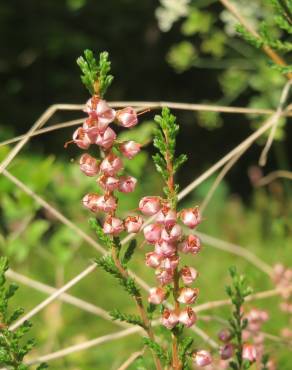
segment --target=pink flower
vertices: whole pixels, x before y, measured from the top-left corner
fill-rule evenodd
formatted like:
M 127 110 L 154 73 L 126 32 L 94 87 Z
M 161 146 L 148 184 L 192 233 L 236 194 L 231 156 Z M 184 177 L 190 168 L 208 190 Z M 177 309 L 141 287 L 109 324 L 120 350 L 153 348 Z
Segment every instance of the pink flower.
M 161 285 L 165 285 L 171 283 L 173 280 L 173 271 L 168 269 L 162 269 L 160 268 L 156 270 L 155 273 L 157 279 Z
M 170 311 L 170 310 L 166 308 L 163 312 L 161 320 L 162 326 L 163 324 L 166 328 L 171 329 L 178 323 L 178 317 L 174 311 Z
M 98 205 L 100 197 L 100 195 L 98 194 L 93 193 L 89 193 L 84 196 L 82 200 L 84 206 L 89 209 L 93 212 L 97 212 L 99 209 Z
M 177 215 L 175 211 L 167 207 L 164 207 L 157 213 L 156 218 L 156 222 L 165 225 L 166 228 L 170 228 L 172 226 L 176 223 Z
M 86 153 L 82 155 L 79 162 L 81 171 L 87 175 L 88 176 L 96 176 L 99 170 L 99 164 L 97 160 L 93 157 Z
M 73 134 L 73 141 L 79 148 L 84 149 L 88 149 L 91 143 L 91 142 L 88 136 L 82 127 L 79 127 Z
M 179 322 L 183 324 L 187 327 L 191 327 L 196 321 L 196 319 L 197 319 L 195 314 L 191 307 L 187 307 L 181 311 L 179 315 Z
M 145 262 L 148 267 L 156 268 L 159 267 L 162 257 L 157 254 L 154 252 L 150 252 L 145 255 L 146 260 Z
M 105 234 L 117 235 L 121 232 L 122 232 L 124 228 L 123 221 L 115 217 L 109 216 L 105 219 L 105 221 L 103 226 L 103 230 Z
M 148 301 L 149 303 L 156 304 L 156 305 L 160 304 L 164 301 L 166 294 L 164 289 L 160 287 L 154 287 L 149 290 L 150 295 L 149 293 Z
M 228 343 L 219 349 L 221 359 L 225 360 L 229 359 L 233 356 L 234 350 L 234 345 L 232 343 Z
M 100 146 L 105 149 L 109 149 L 113 144 L 116 138 L 116 134 L 109 126 L 104 132 L 100 132 L 97 136 L 94 143 Z
M 226 343 L 230 341 L 232 337 L 232 335 L 229 329 L 227 328 L 222 329 L 218 334 L 218 338 L 223 342 Z
M 118 111 L 117 110 L 116 118 L 119 124 L 124 127 L 126 128 L 130 128 L 134 126 L 138 123 L 137 113 L 135 111 L 132 107 L 127 107 L 123 109 Z
M 104 190 L 112 192 L 113 191 L 117 189 L 119 185 L 119 179 L 116 178 L 111 176 L 101 175 L 97 181 L 98 183 Z
M 133 192 L 137 183 L 137 179 L 131 176 L 123 176 L 125 177 L 120 177 L 119 187 L 119 191 L 124 193 L 128 193 Z
M 175 270 L 179 263 L 179 256 L 175 255 L 169 257 L 163 258 L 160 264 L 160 268 L 165 269 Z
M 168 228 L 164 228 L 161 233 L 161 239 L 167 242 L 174 242 L 180 239 L 182 235 L 182 229 L 180 225 L 176 224 L 172 226 L 171 226 Z
M 92 118 L 97 119 L 99 124 L 102 125 L 107 125 L 111 123 L 115 119 L 116 113 L 114 110 L 109 107 L 106 101 L 95 97 L 93 97 L 87 101 L 84 111 L 89 114 Z
M 192 283 L 198 276 L 198 271 L 191 267 L 186 266 L 181 269 L 180 274 L 183 281 L 183 283 L 187 285 L 192 284 Z
M 194 302 L 197 298 L 199 293 L 199 289 L 197 288 L 193 288 L 185 287 L 180 289 L 178 298 L 177 299 L 178 302 L 186 304 L 190 304 Z
M 194 208 L 186 209 L 180 212 L 182 213 L 180 214 L 182 222 L 187 226 L 192 229 L 196 227 L 201 221 L 201 217 L 199 212 L 199 208 L 197 207 Z
M 138 154 L 141 148 L 141 146 L 140 144 L 135 142 L 136 141 L 126 141 L 121 144 L 120 144 L 119 148 L 121 152 L 126 158 L 131 159 L 137 154 Z
M 125 219 L 124 223 L 126 230 L 129 233 L 138 233 L 140 230 L 143 223 L 143 220 L 141 216 L 129 216 Z
M 254 362 L 256 360 L 257 354 L 256 347 L 252 344 L 247 343 L 243 344 L 242 354 L 242 358 L 251 362 Z
M 149 196 L 148 197 L 144 197 L 140 200 L 139 204 L 139 208 L 142 213 L 150 216 L 155 214 L 160 210 L 161 206 L 161 202 L 159 197 L 151 196 L 153 197 Z
M 194 358 L 195 364 L 199 367 L 203 367 L 211 364 L 212 363 L 212 359 L 211 355 L 208 351 L 204 350 L 198 350 L 193 356 L 193 360 Z
M 96 121 L 91 120 L 93 119 L 89 119 L 84 122 L 82 128 L 83 126 L 84 131 L 88 137 L 92 145 L 93 144 L 94 144 L 98 135 L 101 131 L 97 125 L 96 126 Z
M 194 235 L 189 235 L 184 241 L 179 244 L 179 247 L 183 253 L 189 253 L 196 254 L 200 251 L 201 247 L 200 239 L 196 236 Z
M 89 209 L 94 212 L 99 211 L 107 212 L 111 212 L 115 210 L 117 206 L 117 203 L 115 198 L 111 196 L 102 196 L 97 194 L 91 193 L 86 195 L 83 198 L 83 205 Z
M 169 257 L 175 254 L 176 250 L 175 246 L 173 244 L 160 240 L 155 245 L 155 252 L 159 255 L 165 257 Z
M 150 224 L 145 227 L 143 231 L 144 231 L 144 236 L 147 242 L 151 244 L 155 244 L 159 239 L 160 241 L 161 231 L 161 226 L 158 224 Z
M 123 167 L 123 163 L 121 159 L 117 156 L 111 153 L 101 162 L 100 167 L 100 171 L 109 176 L 113 176 L 120 171 Z

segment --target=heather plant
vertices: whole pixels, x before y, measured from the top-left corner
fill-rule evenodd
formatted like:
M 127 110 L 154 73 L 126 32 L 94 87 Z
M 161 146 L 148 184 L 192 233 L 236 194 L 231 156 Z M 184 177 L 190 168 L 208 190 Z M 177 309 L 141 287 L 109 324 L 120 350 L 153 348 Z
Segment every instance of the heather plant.
M 30 322 L 26 321 L 15 330 L 12 330 L 10 327 L 24 312 L 22 308 L 18 308 L 13 310 L 10 309 L 10 300 L 15 294 L 18 287 L 15 283 L 7 284 L 5 274 L 8 269 L 8 262 L 5 257 L 1 257 L 0 260 L 0 366 L 6 369 L 19 370 L 28 370 L 29 366 L 25 365 L 24 358 L 34 347 L 36 343 L 34 339 L 25 340 L 25 336 L 30 330 L 31 326 Z M 44 362 L 35 369 L 38 370 L 46 369 L 47 365 Z

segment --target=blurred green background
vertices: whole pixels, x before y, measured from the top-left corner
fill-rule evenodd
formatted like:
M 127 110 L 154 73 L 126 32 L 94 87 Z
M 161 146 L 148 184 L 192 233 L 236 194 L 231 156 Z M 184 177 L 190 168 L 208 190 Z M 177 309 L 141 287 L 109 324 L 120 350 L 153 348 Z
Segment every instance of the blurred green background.
M 0 31 L 1 43 L 0 66 L 0 141 L 25 133 L 48 106 L 55 103 L 83 103 L 89 96 L 80 81 L 75 59 L 87 48 L 109 51 L 115 80 L 107 95 L 107 100 L 157 100 L 271 108 L 276 108 L 285 78 L 269 67 L 267 58 L 236 35 L 233 19 L 220 3 L 210 0 L 182 1 L 180 10 L 172 11 L 158 1 L 109 0 L 105 2 L 89 0 L 75 0 L 59 1 L 0 1 Z M 292 236 L 291 183 L 287 180 L 278 180 L 263 188 L 254 188 L 248 174 L 257 164 L 264 139 L 260 139 L 241 159 L 218 188 L 205 213 L 205 221 L 199 230 L 211 235 L 246 247 L 271 265 L 279 261 L 288 266 L 292 264 L 291 249 Z M 53 286 L 60 286 L 85 268 L 96 252 L 75 234 L 2 176 L 0 182 L 0 252 L 7 255 L 14 270 Z M 81 151 L 71 146 L 64 150 L 63 143 L 71 138 L 73 127 L 35 137 L 21 152 L 9 167 L 11 172 L 80 227 L 94 236 L 87 224 L 88 212 L 82 208 L 80 200 L 85 193 L 95 189 L 94 181 L 81 175 L 76 161 Z M 181 130 L 178 140 L 178 152 L 188 153 L 189 160 L 179 173 L 178 181 L 182 188 L 239 143 L 264 121 L 265 117 L 176 111 Z M 48 353 L 119 329 L 114 325 L 68 305 L 55 302 L 32 320 L 38 345 L 33 355 Z M 255 291 L 274 288 L 267 276 L 243 259 L 206 245 L 200 255 L 187 263 L 195 265 L 201 273 L 198 283 L 201 291 L 199 302 L 225 298 L 224 287 L 228 281 L 227 270 L 232 263 L 246 274 Z M 141 349 L 142 343 L 138 336 L 132 336 L 50 363 L 51 369 L 116 369 L 133 351 Z M 132 305 L 127 296 L 116 289 L 113 281 L 101 271 L 96 271 L 69 292 L 106 309 L 116 307 L 131 312 Z M 162 184 L 151 161 L 153 148 L 150 146 L 127 165 L 128 171 L 139 179 L 139 186 L 132 197 L 121 197 L 121 215 L 136 207 L 141 196 L 160 193 Z M 278 169 L 287 170 L 291 168 L 292 129 L 289 121 L 282 119 L 263 174 Z M 275 298 L 248 305 L 270 309 L 270 319 L 264 330 L 279 336 L 283 327 L 291 325 L 289 317 L 278 310 L 279 299 Z M 272 24 L 272 10 L 265 1 L 238 1 L 237 5 L 255 27 L 263 19 Z M 121 135 L 137 137 L 143 142 L 151 139 L 154 126 L 152 119 L 154 111 L 144 115 L 139 127 Z M 283 344 L 267 341 L 267 347 L 277 360 L 279 369 L 290 370 L 291 354 Z M 46 296 L 22 285 L 15 302 L 29 310 Z M 200 204 L 214 181 L 213 176 L 183 201 L 184 206 Z M 142 264 L 145 248 L 137 253 L 130 267 L 154 285 L 153 273 Z M 57 112 L 51 120 L 52 124 L 83 116 L 83 113 Z M 199 321 L 199 326 L 214 338 L 221 324 Z M 12 147 L 3 145 L 0 149 L 0 159 L 4 158 Z M 226 318 L 229 309 L 219 309 L 213 314 Z M 197 347 L 206 346 L 199 337 L 194 337 Z M 143 369 L 142 364 L 136 363 L 130 369 Z M 271 28 L 276 37 L 281 36 L 276 28 Z

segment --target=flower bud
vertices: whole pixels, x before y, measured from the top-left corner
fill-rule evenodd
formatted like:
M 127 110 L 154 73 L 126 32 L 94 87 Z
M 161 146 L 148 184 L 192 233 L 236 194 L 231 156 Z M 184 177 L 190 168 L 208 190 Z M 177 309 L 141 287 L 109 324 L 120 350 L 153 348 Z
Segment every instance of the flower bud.
M 116 118 L 119 124 L 124 127 L 126 128 L 130 128 L 134 126 L 138 123 L 137 113 L 135 111 L 132 107 L 127 107 L 118 111 L 117 110 Z
M 161 231 L 161 226 L 158 224 L 150 224 L 145 227 L 143 231 L 144 231 L 144 236 L 147 242 L 151 244 L 155 244 L 159 239 L 160 241 Z
M 180 225 L 176 224 L 172 226 L 171 226 L 168 228 L 164 228 L 161 233 L 161 239 L 167 242 L 174 242 L 180 239 L 182 235 L 182 229 Z
M 105 149 L 109 149 L 113 144 L 116 138 L 116 134 L 109 126 L 104 132 L 100 132 L 97 136 L 94 143 L 100 146 Z
M 178 302 L 186 304 L 190 304 L 194 302 L 197 298 L 199 293 L 199 289 L 198 288 L 194 288 L 184 287 L 179 290 L 179 295 L 177 299 Z
M 79 127 L 73 134 L 73 141 L 79 148 L 84 149 L 88 149 L 91 143 L 91 142 L 88 136 L 82 127 Z
M 178 323 L 178 318 L 175 312 L 170 310 L 166 308 L 163 312 L 161 320 L 162 326 L 163 324 L 166 328 L 171 329 Z
M 187 253 L 196 254 L 200 251 L 201 247 L 200 239 L 195 235 L 188 235 L 186 239 L 182 241 L 179 245 L 180 250 L 184 253 Z
M 123 167 L 123 163 L 121 159 L 117 156 L 113 154 L 110 154 L 101 162 L 100 167 L 100 171 L 109 176 L 113 176 L 120 171 Z
M 133 192 L 137 183 L 137 179 L 131 176 L 122 176 L 124 177 L 120 177 L 119 187 L 119 191 L 124 193 L 128 193 Z
M 191 307 L 187 307 L 181 311 L 179 315 L 179 322 L 183 324 L 187 327 L 191 327 L 196 321 L 196 316 L 192 308 Z
M 145 255 L 145 262 L 148 267 L 156 268 L 159 267 L 162 257 L 157 254 L 154 252 L 150 252 Z
M 116 177 L 103 175 L 98 178 L 97 182 L 104 190 L 112 192 L 113 191 L 117 189 L 119 185 L 119 179 L 115 178 Z
M 149 196 L 148 197 L 144 197 L 140 200 L 139 204 L 139 208 L 142 213 L 150 216 L 155 214 L 160 210 L 161 206 L 161 202 L 159 197 L 151 196 L 153 197 Z
M 191 208 L 183 210 L 180 215 L 181 217 L 182 222 L 187 226 L 192 229 L 196 227 L 201 221 L 201 216 L 199 212 L 199 208 L 197 207 L 193 208 Z
M 175 224 L 177 219 L 177 215 L 175 211 L 166 207 L 164 207 L 157 213 L 156 218 L 156 222 L 161 224 L 165 225 L 166 228 L 169 228 Z
M 169 257 L 175 254 L 176 250 L 175 246 L 171 243 L 166 242 L 162 240 L 159 240 L 155 245 L 155 253 L 163 257 Z
M 160 287 L 154 287 L 149 290 L 149 293 L 148 302 L 156 305 L 160 304 L 164 301 L 166 294 L 164 289 Z
M 158 268 L 155 272 L 156 277 L 160 284 L 162 285 L 166 285 L 172 282 L 173 280 L 173 271 L 168 269 L 167 270 L 165 269 Z
M 230 341 L 232 337 L 232 334 L 228 328 L 225 328 L 219 331 L 221 332 L 218 333 L 218 337 L 222 342 L 226 343 Z
M 124 228 L 123 221 L 115 217 L 109 216 L 105 219 L 105 221 L 103 226 L 103 230 L 105 234 L 117 235 L 121 232 L 122 232 Z
M 121 144 L 120 144 L 119 148 L 121 152 L 126 158 L 131 159 L 137 154 L 140 152 L 141 146 L 140 144 L 135 142 L 136 141 L 126 141 Z
M 102 211 L 107 213 L 115 210 L 117 206 L 117 203 L 115 198 L 111 196 L 102 196 L 97 194 L 91 193 L 86 195 L 83 198 L 83 205 L 87 208 L 94 212 L 98 211 Z
M 160 264 L 160 268 L 164 269 L 175 270 L 179 263 L 179 256 L 175 255 L 168 257 L 162 259 Z
M 198 276 L 198 271 L 191 267 L 186 266 L 182 268 L 180 272 L 181 277 L 184 284 L 188 285 L 192 284 L 192 283 Z
M 212 359 L 211 355 L 208 351 L 204 350 L 198 350 L 193 356 L 194 361 L 197 366 L 200 367 L 204 367 L 211 364 L 212 363 Z
M 234 351 L 234 345 L 231 343 L 227 343 L 219 349 L 220 356 L 222 360 L 226 360 L 230 359 L 233 355 Z
M 243 343 L 242 354 L 242 358 L 251 362 L 252 362 L 256 361 L 257 353 L 256 348 L 253 344 L 245 343 L 244 345 Z
M 80 164 L 80 170 L 88 176 L 96 176 L 99 170 L 99 164 L 97 160 L 89 154 L 86 153 L 82 155 L 79 162 Z
M 129 233 L 138 233 L 140 230 L 143 223 L 143 220 L 141 216 L 129 216 L 125 219 L 124 223 L 126 230 Z

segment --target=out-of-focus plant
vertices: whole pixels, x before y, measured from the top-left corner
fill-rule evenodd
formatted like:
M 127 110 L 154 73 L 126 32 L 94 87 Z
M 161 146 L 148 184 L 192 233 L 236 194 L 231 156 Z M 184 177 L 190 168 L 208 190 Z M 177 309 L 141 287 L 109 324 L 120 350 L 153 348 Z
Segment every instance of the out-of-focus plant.
M 36 343 L 34 339 L 24 340 L 24 336 L 29 332 L 31 325 L 27 320 L 15 330 L 11 330 L 10 327 L 23 313 L 23 309 L 19 308 L 16 309 L 11 312 L 9 306 L 10 300 L 14 295 L 19 286 L 12 284 L 7 286 L 5 274 L 8 269 L 8 262 L 5 257 L 1 257 L 0 260 L 0 366 L 10 370 L 28 370 L 30 367 L 24 364 L 24 358 L 34 347 Z M 46 369 L 47 365 L 44 363 L 38 366 L 36 370 Z

